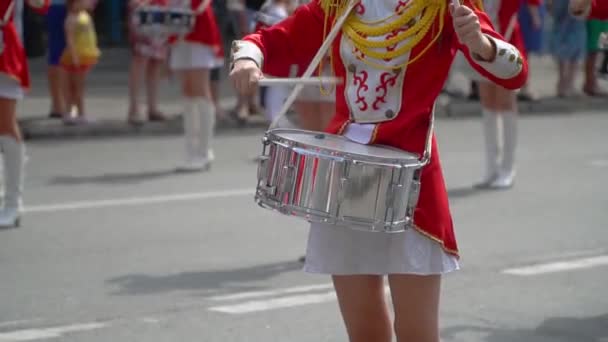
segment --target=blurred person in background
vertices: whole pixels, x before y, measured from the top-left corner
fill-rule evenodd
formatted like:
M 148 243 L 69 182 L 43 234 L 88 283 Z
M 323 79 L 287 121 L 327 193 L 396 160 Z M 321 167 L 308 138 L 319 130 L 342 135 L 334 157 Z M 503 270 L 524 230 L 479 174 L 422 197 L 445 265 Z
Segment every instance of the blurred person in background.
M 66 31 L 66 48 L 61 56 L 60 63 L 67 73 L 67 82 L 68 106 L 76 108 L 76 117 L 72 117 L 69 111 L 64 119 L 64 123 L 68 125 L 81 124 L 86 124 L 88 120 L 85 109 L 85 92 L 86 78 L 91 69 L 97 64 L 100 53 L 97 42 L 97 37 L 93 20 L 89 12 L 90 8 L 89 3 L 90 0 L 66 0 L 66 4 L 68 12 L 64 26 Z
M 587 38 L 586 42 L 587 50 L 587 55 L 585 61 L 584 73 L 585 75 L 583 88 L 583 92 L 587 95 L 593 97 L 604 97 L 608 96 L 606 90 L 601 88 L 599 84 L 597 70 L 598 58 L 605 49 L 600 42 L 600 38 L 603 33 L 608 31 L 608 21 L 592 20 L 588 20 L 586 24 L 587 30 Z
M 537 5 L 526 4 L 519 9 L 519 22 L 521 29 L 527 55 L 539 55 L 543 53 L 544 47 L 543 39 L 544 35 L 544 21 L 546 13 L 546 7 L 544 2 L 541 2 Z M 530 73 L 529 76 L 528 81 L 518 94 L 518 100 L 523 101 L 532 101 L 537 100 L 537 97 L 530 88 L 530 83 L 532 78 Z
M 298 120 L 299 126 L 303 129 L 313 131 L 324 131 L 334 115 L 335 107 L 335 86 L 322 85 L 320 84 L 316 86 L 307 85 L 302 90 L 294 104 L 296 113 L 298 114 Z M 325 77 L 331 76 L 333 72 L 329 57 L 326 57 L 320 65 L 314 75 Z M 305 5 L 311 2 L 311 0 L 297 0 L 297 6 Z M 308 65 L 299 66 L 299 74 L 303 74 Z
M 552 0 L 551 13 L 554 24 L 552 28 L 550 40 L 550 50 L 558 64 L 558 72 L 557 97 L 564 98 L 572 96 L 574 92 L 576 78 L 579 66 L 585 55 L 586 43 L 586 32 L 585 21 L 572 15 L 569 10 L 569 0 Z
M 290 4 L 291 0 L 268 0 L 266 3 L 255 16 L 256 24 L 254 31 L 256 31 L 273 26 L 289 16 Z M 262 92 L 264 99 L 264 103 L 266 119 L 271 122 L 278 116 L 289 93 L 289 87 L 284 85 L 275 85 L 273 86 L 265 87 L 265 91 Z M 285 74 L 289 74 L 290 70 L 285 70 Z
M 140 87 L 144 81 L 147 106 L 147 119 L 150 121 L 164 121 L 167 117 L 158 109 L 158 89 L 160 85 L 161 75 L 162 71 L 167 59 L 169 46 L 168 45 L 168 35 L 164 35 L 157 32 L 156 34 L 146 34 L 140 31 L 135 22 L 134 12 L 137 7 L 146 5 L 163 7 L 168 2 L 165 0 L 129 0 L 129 37 L 132 54 L 129 77 L 129 96 L 128 123 L 137 126 L 142 125 L 143 121 L 141 117 L 139 99 Z
M 485 174 L 481 182 L 475 185 L 478 189 L 506 189 L 513 186 L 515 177 L 515 158 L 517 142 L 517 91 L 507 89 L 483 79 L 479 84 L 479 91 L 482 110 L 482 118 L 485 141 Z M 525 48 L 517 16 L 521 3 L 514 0 L 484 0 L 484 8 L 498 32 L 502 34 L 511 44 L 517 48 L 522 55 L 526 55 Z M 499 122 L 502 128 L 502 146 L 499 150 L 498 131 Z M 527 0 L 526 3 L 530 6 L 539 6 L 542 0 Z M 511 62 L 522 63 L 515 54 L 509 56 Z M 500 50 L 497 55 L 504 55 L 507 50 Z
M 66 100 L 66 77 L 64 69 L 58 64 L 66 44 L 64 25 L 67 13 L 65 0 L 51 0 L 51 5 L 46 16 L 47 31 L 48 37 L 48 55 L 47 62 L 48 66 L 47 70 L 48 88 L 51 100 L 51 107 L 49 117 L 60 119 L 66 115 L 68 110 Z
M 189 172 L 208 170 L 214 158 L 212 148 L 212 141 L 216 118 L 216 108 L 213 101 L 210 71 L 223 65 L 223 45 L 219 30 L 210 0 L 169 0 L 169 6 L 180 9 L 188 9 L 193 11 L 195 16 L 195 22 L 190 31 L 177 37 L 172 43 L 169 65 L 172 70 L 178 72 L 181 80 L 181 88 L 184 104 L 183 122 L 186 153 L 186 158 L 184 163 L 178 167 L 178 171 Z
M 253 31 L 255 26 L 255 18 L 256 14 L 266 2 L 266 0 L 231 0 L 233 8 L 238 9 L 240 22 L 240 34 L 235 38 L 239 39 Z M 245 124 L 250 116 L 257 114 L 262 113 L 262 109 L 260 107 L 260 100 L 263 95 L 256 91 L 255 93 L 247 95 L 238 94 L 236 107 L 231 113 L 234 119 L 240 124 Z
M 0 214 L 0 227 L 12 227 L 19 226 L 20 217 L 23 209 L 23 195 L 25 160 L 25 147 L 16 117 L 16 111 L 17 101 L 21 100 L 30 86 L 30 78 L 25 51 L 14 22 L 15 10 L 15 0 L 5 1 L 0 2 L 0 148 L 3 154 L 4 194 L 4 205 Z M 27 0 L 26 3 L 35 10 L 39 12 L 46 12 L 49 5 L 49 0 Z
M 600 69 L 600 71 L 599 71 L 602 78 L 608 78 L 608 50 L 605 50 L 603 54 L 603 57 Z
M 608 1 L 602 0 L 570 0 L 570 11 L 574 16 L 581 17 L 589 17 L 595 19 L 608 20 Z

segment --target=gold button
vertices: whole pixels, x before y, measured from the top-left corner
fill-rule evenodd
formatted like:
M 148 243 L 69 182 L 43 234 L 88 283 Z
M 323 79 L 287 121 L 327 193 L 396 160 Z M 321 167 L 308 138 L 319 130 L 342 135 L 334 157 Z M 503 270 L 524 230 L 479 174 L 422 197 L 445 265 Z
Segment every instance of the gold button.
M 400 68 L 397 68 L 393 69 L 394 74 L 398 75 L 399 74 L 402 72 L 402 68 L 398 67 Z
M 385 113 L 385 117 L 389 119 L 391 119 L 395 116 L 395 112 L 394 111 L 389 109 Z
M 523 59 L 520 57 L 518 57 L 517 60 L 517 64 L 519 65 L 523 65 Z
M 505 49 L 500 49 L 498 53 L 499 56 L 502 56 L 506 54 L 507 50 Z
M 511 54 L 509 57 L 509 62 L 514 62 L 516 60 L 516 56 L 515 54 Z
M 356 71 L 356 66 L 353 64 L 349 64 L 347 68 L 347 70 L 351 73 L 357 72 Z

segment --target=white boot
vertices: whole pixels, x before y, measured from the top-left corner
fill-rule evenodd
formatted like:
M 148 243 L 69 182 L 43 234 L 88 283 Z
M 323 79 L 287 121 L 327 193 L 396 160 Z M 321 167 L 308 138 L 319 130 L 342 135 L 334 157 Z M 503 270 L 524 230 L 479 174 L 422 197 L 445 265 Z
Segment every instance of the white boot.
M 199 123 L 199 153 L 207 162 L 209 168 L 211 163 L 215 158 L 212 146 L 213 138 L 215 129 L 216 111 L 214 104 L 210 101 L 202 98 L 197 101 L 200 118 Z
M 517 113 L 513 111 L 506 112 L 502 112 L 501 114 L 503 125 L 503 147 L 502 160 L 500 164 L 500 168 L 497 179 L 491 184 L 491 188 L 502 189 L 506 189 L 512 187 L 514 183 L 515 173 L 515 155 L 517 143 Z
M 4 180 L 5 186 L 4 207 L 0 215 L 0 227 L 18 227 L 20 223 L 20 217 L 23 207 L 22 199 L 24 178 L 24 171 L 25 149 L 24 144 L 9 136 L 0 136 L 0 146 L 4 154 Z
M 497 159 L 499 150 L 498 141 L 498 116 L 496 112 L 486 109 L 482 109 L 482 120 L 485 145 L 485 172 L 484 177 L 481 182 L 474 186 L 478 188 L 487 188 L 498 178 L 498 161 Z
M 200 142 L 200 130 L 201 124 L 197 101 L 194 99 L 187 99 L 185 109 L 183 116 L 184 135 L 185 147 L 185 162 L 177 168 L 177 171 L 182 172 L 192 172 L 201 171 L 207 168 L 207 163 L 206 158 L 200 154 L 199 150 Z

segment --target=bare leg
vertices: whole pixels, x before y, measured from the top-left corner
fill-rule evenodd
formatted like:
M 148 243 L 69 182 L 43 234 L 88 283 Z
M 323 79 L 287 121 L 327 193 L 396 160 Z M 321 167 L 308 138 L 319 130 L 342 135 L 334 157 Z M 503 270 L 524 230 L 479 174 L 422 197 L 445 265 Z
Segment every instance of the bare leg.
M 60 66 L 56 66 L 48 65 L 47 75 L 49 88 L 49 92 L 51 97 L 51 114 L 55 117 L 60 117 L 57 115 L 64 115 L 68 111 L 65 97 L 66 95 L 65 89 L 66 87 L 66 76 L 64 70 Z
M 350 342 L 390 342 L 392 338 L 392 331 L 390 318 L 385 298 L 383 279 L 381 276 L 365 275 L 354 275 L 350 276 L 333 276 L 333 281 L 342 315 L 349 338 Z M 418 342 L 427 342 L 422 340 L 410 340 Z M 418 313 L 411 316 L 418 317 Z
M 129 99 L 128 122 L 134 124 L 139 123 L 141 119 L 139 109 L 139 87 L 141 83 L 143 71 L 146 65 L 147 60 L 143 57 L 136 54 L 134 54 L 131 60 L 131 64 L 129 74 Z
M 397 342 L 439 342 L 439 322 L 438 324 L 441 281 L 441 276 L 437 275 L 429 276 L 405 275 L 389 275 L 389 281 L 395 313 L 395 318 L 394 327 L 397 337 Z
M 148 64 L 146 70 L 146 91 L 147 101 L 148 119 L 151 121 L 162 121 L 166 119 L 164 115 L 159 111 L 158 106 L 158 90 L 161 76 L 161 72 L 162 62 L 154 59 L 149 59 Z

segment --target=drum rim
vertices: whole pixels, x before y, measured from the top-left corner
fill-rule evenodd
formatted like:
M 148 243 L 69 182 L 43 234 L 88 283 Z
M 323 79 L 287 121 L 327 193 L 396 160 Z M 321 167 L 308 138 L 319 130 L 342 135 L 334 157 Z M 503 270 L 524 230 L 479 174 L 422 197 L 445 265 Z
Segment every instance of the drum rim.
M 315 147 L 315 149 L 331 153 L 331 155 L 321 156 L 325 159 L 337 159 L 341 160 L 363 162 L 368 164 L 383 165 L 391 164 L 396 167 L 412 167 L 421 166 L 420 155 L 391 146 L 386 145 L 374 144 L 373 146 L 395 150 L 409 155 L 411 157 L 400 159 L 400 158 L 372 156 L 355 153 L 339 151 L 321 147 Z M 299 148 L 306 147 L 306 145 L 299 142 L 278 135 L 278 133 L 289 132 L 293 132 L 317 134 L 322 134 L 335 137 L 346 138 L 342 135 L 333 134 L 324 132 L 317 132 L 308 130 L 288 128 L 276 128 L 270 130 L 265 133 L 266 138 L 273 136 L 282 141 L 287 141 L 293 144 L 293 147 L 297 147 Z

